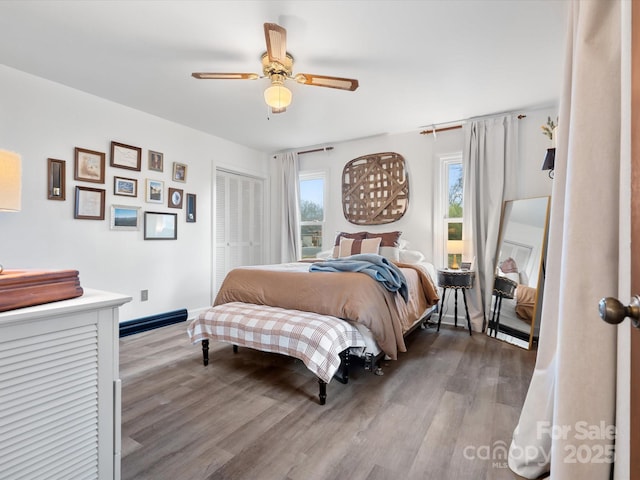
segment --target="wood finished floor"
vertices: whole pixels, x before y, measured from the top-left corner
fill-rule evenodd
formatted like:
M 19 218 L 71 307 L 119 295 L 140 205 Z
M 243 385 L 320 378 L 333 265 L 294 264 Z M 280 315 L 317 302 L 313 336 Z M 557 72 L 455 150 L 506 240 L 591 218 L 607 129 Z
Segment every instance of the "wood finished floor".
M 414 332 L 407 340 L 408 352 L 401 354 L 398 361 L 383 362 L 384 376 L 377 376 L 355 365 L 346 386 L 333 379 L 327 386 L 327 405 L 319 406 L 317 380 L 299 360 L 242 348 L 234 355 L 230 345 L 211 342 L 210 365 L 203 367 L 200 346 L 190 344 L 186 332 L 186 322 L 120 339 L 120 374 L 122 381 L 122 480 L 302 480 L 497 479 L 520 479 L 500 460 L 469 459 L 481 446 L 493 453 L 510 442 L 534 367 L 535 354 L 476 333 L 471 338 L 465 329 L 443 326 L 438 333 L 432 327 Z

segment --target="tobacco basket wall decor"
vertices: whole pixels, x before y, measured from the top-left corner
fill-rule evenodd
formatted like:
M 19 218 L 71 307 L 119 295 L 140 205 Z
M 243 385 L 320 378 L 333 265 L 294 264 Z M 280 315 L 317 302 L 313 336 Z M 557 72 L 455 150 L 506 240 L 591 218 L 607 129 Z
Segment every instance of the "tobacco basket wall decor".
M 396 221 L 402 217 L 407 210 L 409 199 L 409 187 L 404 158 L 399 153 L 387 152 L 362 156 L 348 162 L 343 169 L 342 182 L 342 200 L 344 217 L 351 223 L 359 225 L 374 225 L 390 223 Z

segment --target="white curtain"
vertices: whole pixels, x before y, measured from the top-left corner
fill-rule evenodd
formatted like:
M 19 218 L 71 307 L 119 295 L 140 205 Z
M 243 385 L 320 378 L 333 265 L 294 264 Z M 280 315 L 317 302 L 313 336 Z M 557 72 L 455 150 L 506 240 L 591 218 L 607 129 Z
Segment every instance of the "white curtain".
M 537 362 L 518 425 L 514 432 L 509 454 L 509 467 L 520 475 L 531 479 L 550 471 L 551 479 L 610 479 L 611 466 L 606 457 L 613 449 L 612 431 L 615 413 L 616 345 L 616 328 L 606 324 L 599 318 L 597 304 L 602 297 L 618 295 L 620 144 L 620 1 L 575 1 L 570 5 L 564 84 L 559 112 L 559 128 L 552 199 L 546 278 Z
M 515 187 L 514 165 L 517 153 L 518 125 L 517 115 L 508 114 L 489 118 L 471 120 L 464 125 L 464 142 L 465 148 L 463 156 L 464 182 L 463 212 L 465 220 L 463 235 L 466 258 L 475 256 L 475 265 L 476 277 L 474 285 L 468 296 L 471 321 L 474 332 L 483 330 L 485 318 L 485 311 L 490 311 L 496 253 L 503 202 L 511 197 Z
M 281 205 L 280 262 L 289 262 L 298 261 L 301 257 L 299 210 L 299 175 L 298 158 L 297 153 L 291 152 L 276 155 L 276 167 L 279 171 L 280 185 L 279 184 L 280 192 L 279 196 Z

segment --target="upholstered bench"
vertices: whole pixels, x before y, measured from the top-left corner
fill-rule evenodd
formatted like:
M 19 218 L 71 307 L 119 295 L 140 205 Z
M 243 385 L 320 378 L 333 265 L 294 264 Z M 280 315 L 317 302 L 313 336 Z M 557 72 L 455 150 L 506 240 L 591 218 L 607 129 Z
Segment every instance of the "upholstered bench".
M 239 345 L 262 351 L 287 355 L 302 360 L 306 367 L 318 377 L 320 405 L 326 403 L 326 384 L 331 380 L 342 365 L 342 375 L 335 377 L 344 384 L 348 382 L 349 349 L 353 347 L 365 347 L 365 341 L 358 329 L 346 321 L 335 317 L 309 312 L 238 302 L 233 302 L 215 306 L 203 312 L 188 325 L 188 334 L 193 344 L 202 342 L 203 360 L 205 367 L 209 362 L 208 352 L 210 339 L 232 344 L 236 353 Z

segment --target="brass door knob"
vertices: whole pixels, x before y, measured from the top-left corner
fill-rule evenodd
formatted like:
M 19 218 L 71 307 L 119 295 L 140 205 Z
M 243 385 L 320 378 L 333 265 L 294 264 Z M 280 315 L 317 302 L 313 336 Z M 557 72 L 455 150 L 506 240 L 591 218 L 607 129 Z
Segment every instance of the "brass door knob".
M 629 305 L 625 306 L 616 298 L 609 297 L 601 299 L 599 303 L 599 312 L 601 319 L 610 324 L 618 324 L 628 317 L 632 320 L 634 327 L 638 328 L 640 325 L 640 296 L 633 296 Z

